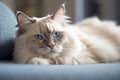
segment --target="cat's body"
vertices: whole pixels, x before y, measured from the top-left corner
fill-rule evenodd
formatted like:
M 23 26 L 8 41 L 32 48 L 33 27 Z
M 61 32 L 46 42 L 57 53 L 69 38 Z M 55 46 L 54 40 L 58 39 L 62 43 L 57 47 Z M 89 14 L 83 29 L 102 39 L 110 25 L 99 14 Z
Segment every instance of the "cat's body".
M 71 25 L 64 24 L 64 19 L 61 19 L 64 17 L 60 17 L 64 15 L 64 8 L 62 5 L 57 12 L 52 16 L 48 16 L 44 18 L 36 18 L 32 19 L 21 13 L 18 14 L 18 27 L 19 25 L 18 35 L 15 41 L 15 45 L 14 56 L 15 61 L 19 63 L 41 64 L 86 64 L 91 63 L 110 62 L 115 62 L 120 60 L 120 49 L 119 51 L 120 45 L 120 31 L 119 27 L 117 27 L 115 23 L 111 22 L 101 21 L 97 18 L 91 18 L 77 24 Z M 33 21 L 36 20 L 35 22 Z

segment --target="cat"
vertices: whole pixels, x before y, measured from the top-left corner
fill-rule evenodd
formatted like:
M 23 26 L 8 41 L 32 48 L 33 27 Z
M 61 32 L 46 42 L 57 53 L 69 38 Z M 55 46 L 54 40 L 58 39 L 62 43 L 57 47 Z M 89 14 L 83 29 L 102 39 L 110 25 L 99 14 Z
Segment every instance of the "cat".
M 65 15 L 65 7 L 63 3 L 59 8 L 54 14 L 46 16 L 46 17 L 39 18 L 35 17 L 31 18 L 25 14 L 19 11 L 17 14 L 18 28 L 16 38 L 15 40 L 14 57 L 15 62 L 19 63 L 28 64 L 35 64 L 44 65 L 59 64 L 71 65 L 86 64 L 104 63 L 109 62 L 115 62 L 120 61 L 120 28 L 114 22 L 110 21 L 102 21 L 100 20 L 96 17 L 89 18 L 75 24 L 69 24 L 66 16 Z

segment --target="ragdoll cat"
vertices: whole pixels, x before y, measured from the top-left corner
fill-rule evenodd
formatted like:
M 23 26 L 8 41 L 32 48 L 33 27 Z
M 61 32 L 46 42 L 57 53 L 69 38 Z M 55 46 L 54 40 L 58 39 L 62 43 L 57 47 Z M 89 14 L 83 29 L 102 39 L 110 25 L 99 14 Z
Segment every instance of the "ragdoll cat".
M 18 12 L 17 15 L 18 27 L 17 36 L 15 40 L 14 59 L 17 63 L 39 64 L 41 65 L 54 64 L 88 64 L 106 62 L 115 62 L 120 60 L 120 28 L 116 26 L 117 25 L 113 22 L 102 21 L 97 18 L 90 18 L 81 22 L 77 24 L 72 25 L 67 24 L 67 22 L 65 14 L 65 9 L 64 5 L 61 5 L 55 14 L 51 15 L 41 18 L 34 18 L 36 17 L 31 18 L 21 12 Z

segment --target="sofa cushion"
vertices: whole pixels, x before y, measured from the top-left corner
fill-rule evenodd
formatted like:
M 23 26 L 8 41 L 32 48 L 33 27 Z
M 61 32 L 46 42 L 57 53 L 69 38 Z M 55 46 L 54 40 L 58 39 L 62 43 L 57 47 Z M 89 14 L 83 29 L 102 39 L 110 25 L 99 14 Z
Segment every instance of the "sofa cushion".
M 0 80 L 120 80 L 120 63 L 112 63 L 98 64 L 94 64 L 78 65 L 33 65 L 21 64 L 17 64 L 9 62 L 10 63 L 4 62 L 0 63 Z
M 0 3 L 0 60 L 12 59 L 11 58 L 11 57 L 13 46 L 13 40 L 15 36 L 15 32 L 16 28 L 15 27 L 17 23 L 15 16 L 11 10 L 5 5 L 1 2 Z

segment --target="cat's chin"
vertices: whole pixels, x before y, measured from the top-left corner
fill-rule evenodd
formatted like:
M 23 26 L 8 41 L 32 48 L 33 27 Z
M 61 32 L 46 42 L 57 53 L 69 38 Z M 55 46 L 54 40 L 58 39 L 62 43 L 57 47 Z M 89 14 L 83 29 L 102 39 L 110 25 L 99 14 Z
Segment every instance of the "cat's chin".
M 46 57 L 50 58 L 54 58 L 60 55 L 58 54 L 60 53 L 55 53 L 54 51 L 54 53 L 52 52 L 46 55 Z
M 48 47 L 44 48 L 41 48 L 37 50 L 37 53 L 42 55 L 46 57 L 52 58 L 58 56 L 59 56 L 63 49 L 63 47 L 61 46 L 54 46 L 54 48 L 52 49 Z
M 56 54 L 60 54 L 60 52 L 56 52 L 51 50 L 51 52 L 47 53 L 52 55 L 53 53 L 53 55 Z
M 53 50 L 52 50 L 46 54 L 46 56 L 52 58 L 50 57 L 55 57 L 59 55 L 61 53 Z
M 52 50 L 43 56 L 50 58 L 54 58 L 60 55 L 60 52 L 59 52 Z
M 59 51 L 52 49 L 45 49 L 47 50 L 42 49 L 41 51 L 41 49 L 36 53 L 43 55 L 43 56 L 51 58 L 59 55 L 61 51 Z

